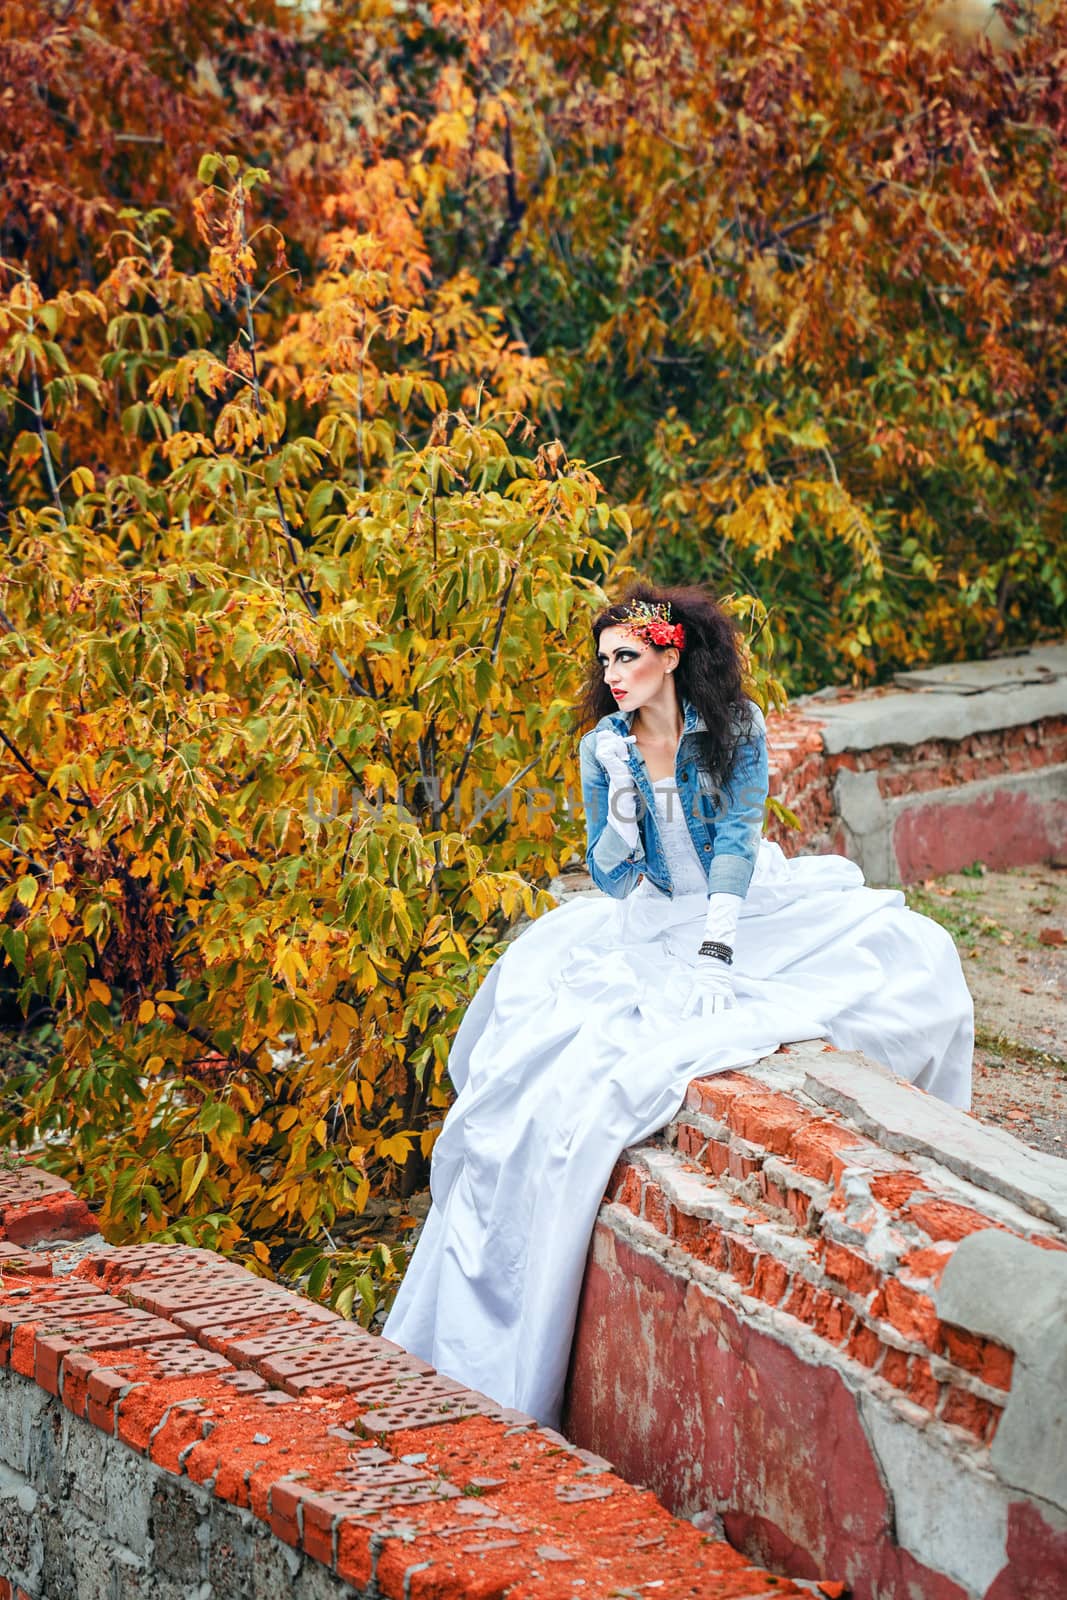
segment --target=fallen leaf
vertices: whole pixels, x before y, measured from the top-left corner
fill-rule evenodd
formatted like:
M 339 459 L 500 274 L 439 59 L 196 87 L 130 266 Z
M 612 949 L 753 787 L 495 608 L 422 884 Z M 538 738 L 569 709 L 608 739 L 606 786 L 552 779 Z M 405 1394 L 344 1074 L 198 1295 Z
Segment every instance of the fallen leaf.
M 1061 946 L 1066 942 L 1063 930 L 1058 928 L 1043 928 L 1038 935 L 1039 943 L 1046 946 Z

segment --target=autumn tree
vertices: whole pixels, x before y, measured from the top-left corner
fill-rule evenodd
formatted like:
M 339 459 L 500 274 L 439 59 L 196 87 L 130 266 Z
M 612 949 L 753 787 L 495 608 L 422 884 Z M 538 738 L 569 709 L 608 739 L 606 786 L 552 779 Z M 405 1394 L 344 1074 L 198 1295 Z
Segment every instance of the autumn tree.
M 1 1136 L 40 1149 L 97 1201 L 110 1236 L 189 1236 L 292 1273 L 367 1318 L 393 1265 L 361 1219 L 418 1185 L 447 1099 L 442 1067 L 456 1023 L 514 917 L 545 910 L 544 883 L 580 843 L 572 706 L 590 608 L 634 566 L 730 592 L 756 637 L 755 690 L 767 699 L 772 646 L 794 685 L 874 675 L 917 659 L 976 652 L 1063 626 L 1064 18 L 1003 7 L 1001 43 L 951 36 L 895 1 L 826 7 L 468 0 L 411 8 L 365 0 L 304 9 L 264 0 L 225 5 L 10 2 L 0 15 L 0 477 L 6 562 L 0 574 L 0 976 L 54 1035 L 3 1088 Z
M 565 381 L 557 425 L 628 505 L 639 537 L 630 553 L 666 580 L 700 575 L 725 588 L 753 589 L 767 602 L 794 685 L 869 677 L 915 661 L 982 653 L 1062 629 L 1067 601 L 1062 532 L 1065 507 L 1065 149 L 1067 20 L 1062 7 L 1014 5 L 962 7 L 917 8 L 900 0 L 794 7 L 737 1 L 573 5 L 548 1 L 533 7 L 493 3 L 435 8 L 464 53 L 441 83 L 435 148 L 454 176 L 427 223 L 436 251 L 476 261 L 514 329 Z

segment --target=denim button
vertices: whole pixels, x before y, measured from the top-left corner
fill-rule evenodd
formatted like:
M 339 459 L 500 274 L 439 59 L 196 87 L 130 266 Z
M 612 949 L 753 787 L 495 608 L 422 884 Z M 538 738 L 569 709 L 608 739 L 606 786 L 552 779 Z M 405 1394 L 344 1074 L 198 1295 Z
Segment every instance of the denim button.
M 709 844 L 705 844 L 703 848 L 706 852 L 710 850 L 711 846 Z

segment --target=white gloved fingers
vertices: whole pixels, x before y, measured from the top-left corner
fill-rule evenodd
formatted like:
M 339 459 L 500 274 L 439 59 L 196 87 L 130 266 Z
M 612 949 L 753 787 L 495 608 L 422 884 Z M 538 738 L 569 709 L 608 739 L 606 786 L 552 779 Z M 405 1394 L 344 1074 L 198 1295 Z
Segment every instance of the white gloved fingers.
M 682 1020 L 700 1020 L 722 1014 L 736 1006 L 736 998 L 732 995 L 707 995 L 693 990 L 683 1005 L 680 1014 Z
M 617 778 L 628 783 L 634 782 L 629 765 L 629 747 L 636 742 L 635 736 L 631 735 L 624 737 L 613 729 L 603 729 L 598 732 L 594 745 L 594 753 L 600 764 L 611 778 Z
M 726 963 L 703 957 L 701 964 L 694 970 L 691 988 L 682 1009 L 682 1017 L 699 1016 L 712 1016 L 731 1007 L 735 1001 L 732 979 Z

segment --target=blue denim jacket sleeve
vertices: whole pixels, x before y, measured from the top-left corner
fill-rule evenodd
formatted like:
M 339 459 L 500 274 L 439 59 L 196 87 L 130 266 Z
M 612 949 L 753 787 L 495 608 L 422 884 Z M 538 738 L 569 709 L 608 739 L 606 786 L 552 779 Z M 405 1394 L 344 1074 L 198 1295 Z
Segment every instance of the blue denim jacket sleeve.
M 613 898 L 624 898 L 633 890 L 641 877 L 645 854 L 640 838 L 633 852 L 609 824 L 608 805 L 609 782 L 606 772 L 594 755 L 595 729 L 581 738 L 579 749 L 580 770 L 587 839 L 586 864 L 594 884 Z
M 744 896 L 747 892 L 757 858 L 768 790 L 768 767 L 765 720 L 758 704 L 747 702 L 748 726 L 739 744 L 733 769 L 723 795 L 721 809 L 716 817 L 714 852 L 708 875 L 708 894 L 726 892 Z

